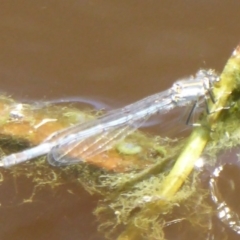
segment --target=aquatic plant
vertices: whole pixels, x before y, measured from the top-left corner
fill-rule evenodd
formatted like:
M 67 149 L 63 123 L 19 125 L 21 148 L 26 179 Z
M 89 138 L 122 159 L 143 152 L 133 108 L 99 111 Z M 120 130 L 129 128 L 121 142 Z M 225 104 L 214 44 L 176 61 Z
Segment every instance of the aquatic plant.
M 239 145 L 239 112 L 240 59 L 240 45 L 233 53 L 220 76 L 220 81 L 215 84 L 212 90 L 215 101 L 208 100 L 208 106 L 210 113 L 204 112 L 200 115 L 197 127 L 193 127 L 191 135 L 187 138 L 179 139 L 148 135 L 139 131 L 135 132 L 119 143 L 111 150 L 88 159 L 81 164 L 58 168 L 53 168 L 47 164 L 44 157 L 11 168 L 6 171 L 16 178 L 24 176 L 32 180 L 34 184 L 32 195 L 22 201 L 26 203 L 31 203 L 38 192 L 47 186 L 53 189 L 63 184 L 66 178 L 83 185 L 86 190 L 92 194 L 97 194 L 103 196 L 94 212 L 99 222 L 99 228 L 108 238 L 122 240 L 128 239 L 135 240 L 146 239 L 151 240 L 164 239 L 168 228 L 175 224 L 180 226 L 187 224 L 201 233 L 202 238 L 211 232 L 212 217 L 215 213 L 215 209 L 209 202 L 209 190 L 201 185 L 201 172 L 194 170 L 194 166 L 199 157 L 209 160 L 204 165 L 214 165 L 220 151 Z M 81 121 L 84 122 L 95 117 L 100 112 L 81 111 L 75 108 L 50 105 L 42 106 L 17 103 L 9 97 L 2 96 L 0 100 L 0 109 L 3 113 L 0 120 L 1 127 L 0 131 L 2 155 L 38 144 L 53 132 Z M 1 170 L 0 182 L 4 182 L 6 170 Z

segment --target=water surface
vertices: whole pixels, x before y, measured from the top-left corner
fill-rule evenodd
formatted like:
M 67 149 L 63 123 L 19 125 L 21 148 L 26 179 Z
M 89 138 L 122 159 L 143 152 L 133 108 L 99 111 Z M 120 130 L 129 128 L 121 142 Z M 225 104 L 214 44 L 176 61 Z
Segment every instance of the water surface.
M 119 106 L 136 100 L 167 88 L 177 79 L 194 73 L 200 68 L 213 68 L 220 72 L 231 53 L 240 40 L 240 34 L 238 30 L 240 1 L 159 1 L 155 0 L 147 1 L 124 0 L 116 2 L 107 0 L 103 1 L 92 0 L 66 1 L 58 1 L 28 1 L 14 2 L 6 1 L 1 4 L 0 37 L 0 68 L 1 90 L 19 100 L 51 99 L 64 98 L 74 96 L 90 96 L 112 100 Z M 32 184 L 26 179 L 19 180 L 16 184 L 10 176 L 8 181 L 0 187 L 1 194 L 0 201 L 3 205 L 0 209 L 0 239 L 13 240 L 25 239 L 88 240 L 99 240 L 104 239 L 97 232 L 95 218 L 90 214 L 96 203 L 96 198 L 90 196 L 81 188 L 69 182 L 68 185 L 73 194 L 66 192 L 66 185 L 54 195 L 49 188 L 31 204 L 21 204 L 23 199 L 29 195 Z M 230 239 L 237 239 L 234 234 Z

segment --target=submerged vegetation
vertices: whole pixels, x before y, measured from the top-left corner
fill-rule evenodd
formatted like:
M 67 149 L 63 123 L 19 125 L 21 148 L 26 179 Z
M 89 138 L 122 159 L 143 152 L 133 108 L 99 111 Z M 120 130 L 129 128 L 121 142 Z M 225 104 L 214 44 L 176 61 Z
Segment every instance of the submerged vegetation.
M 210 202 L 208 189 L 202 180 L 202 172 L 209 164 L 214 166 L 219 152 L 239 145 L 240 119 L 239 103 L 240 79 L 240 47 L 238 47 L 227 63 L 220 77 L 220 81 L 214 86 L 213 91 L 215 102 L 207 101 L 211 114 L 203 113 L 199 120 L 200 126 L 194 128 L 189 138 L 175 139 L 149 135 L 137 131 L 119 143 L 111 150 L 93 157 L 83 163 L 60 168 L 53 168 L 47 164 L 44 157 L 4 170 L 0 169 L 0 181 L 4 182 L 6 172 L 11 174 L 15 179 L 24 176 L 32 180 L 34 184 L 34 189 L 32 195 L 22 201 L 26 203 L 33 201 L 36 193 L 47 186 L 55 188 L 63 184 L 66 178 L 82 185 L 90 194 L 97 194 L 102 196 L 94 212 L 99 222 L 99 230 L 103 232 L 107 238 L 122 240 L 164 240 L 169 233 L 176 224 L 180 230 L 185 226 L 189 226 L 189 232 L 199 231 L 199 239 L 210 238 L 212 227 L 212 217 L 215 213 L 215 208 Z M 102 113 L 90 111 L 81 111 L 75 108 L 49 105 L 31 105 L 18 103 L 6 96 L 1 96 L 0 101 L 1 116 L 0 120 L 1 150 L 2 155 L 21 150 L 33 145 L 37 145 L 53 132 L 79 122 L 85 122 Z M 194 168 L 196 161 L 201 157 L 204 161 L 205 166 L 200 170 Z

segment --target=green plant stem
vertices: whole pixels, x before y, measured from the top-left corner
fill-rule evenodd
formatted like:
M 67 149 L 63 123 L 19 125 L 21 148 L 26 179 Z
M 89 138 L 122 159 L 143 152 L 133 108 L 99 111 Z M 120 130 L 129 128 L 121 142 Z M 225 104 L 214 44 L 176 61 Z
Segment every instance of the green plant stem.
M 216 102 L 214 103 L 209 103 L 209 107 L 211 114 L 206 116 L 201 122 L 202 126 L 195 127 L 186 145 L 169 174 L 164 180 L 161 188 L 159 192 L 159 196 L 166 201 L 171 199 L 171 198 L 180 188 L 192 171 L 195 163 L 203 151 L 210 137 L 210 133 L 214 128 L 218 120 L 223 109 L 230 105 L 229 98 L 233 90 L 239 87 L 240 65 L 240 44 L 235 50 L 225 66 L 223 71 L 220 77 L 220 81 L 214 87 L 213 92 Z M 147 218 L 151 218 L 151 214 L 160 214 L 163 210 L 165 205 L 163 200 L 161 200 L 148 204 L 131 219 L 126 229 L 118 238 L 118 240 L 139 240 L 146 231 L 152 231 L 149 229 L 139 229 L 134 222 L 136 215 L 141 216 L 146 216 Z

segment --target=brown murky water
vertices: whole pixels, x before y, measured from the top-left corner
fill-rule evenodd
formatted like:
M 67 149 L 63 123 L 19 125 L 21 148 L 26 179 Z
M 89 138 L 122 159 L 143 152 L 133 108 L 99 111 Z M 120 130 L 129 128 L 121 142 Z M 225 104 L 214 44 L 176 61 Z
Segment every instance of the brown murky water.
M 233 50 L 240 40 L 240 34 L 238 27 L 240 16 L 239 12 L 240 2 L 236 1 L 135 1 L 131 0 L 115 1 L 98 1 L 94 0 L 64 1 L 23 1 L 15 2 L 7 1 L 1 3 L 0 14 L 1 18 L 0 23 L 0 73 L 1 91 L 12 95 L 18 99 L 30 100 L 35 99 L 53 99 L 77 96 L 88 97 L 111 102 L 112 106 L 125 104 L 169 87 L 173 81 L 183 76 L 193 74 L 200 68 L 213 68 L 220 71 Z M 63 189 L 54 194 L 48 189 L 31 204 L 20 204 L 22 199 L 29 195 L 31 187 L 26 178 L 16 183 L 11 179 L 1 188 L 0 201 L 9 207 L 0 207 L 0 239 L 7 240 L 33 239 L 80 240 L 100 240 L 104 238 L 97 234 L 95 219 L 91 214 L 97 200 L 91 197 L 82 189 L 69 183 L 72 194 Z M 238 239 L 234 234 L 231 239 Z M 170 239 L 178 239 L 176 235 Z

